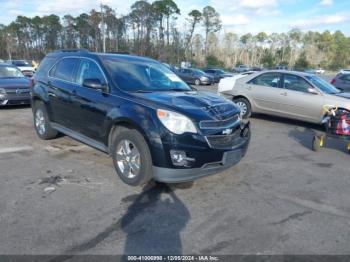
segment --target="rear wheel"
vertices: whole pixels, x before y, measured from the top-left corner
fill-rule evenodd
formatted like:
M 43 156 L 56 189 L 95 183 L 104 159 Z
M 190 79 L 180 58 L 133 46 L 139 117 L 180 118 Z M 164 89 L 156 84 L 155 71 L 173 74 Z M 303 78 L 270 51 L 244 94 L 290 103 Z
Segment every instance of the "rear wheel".
M 46 109 L 46 108 L 43 102 L 37 102 L 33 104 L 34 120 L 34 124 L 37 134 L 41 139 L 46 140 L 52 139 L 57 137 L 58 133 L 59 132 L 52 128 L 50 123 Z
M 244 98 L 238 98 L 233 100 L 233 102 L 240 108 L 241 112 L 241 114 L 242 118 L 246 119 L 250 117 L 251 115 L 251 106 L 248 100 Z
M 147 143 L 144 138 L 137 130 L 133 129 L 129 129 L 124 127 L 119 127 L 114 136 L 112 144 L 112 154 L 114 166 L 119 177 L 127 184 L 133 186 L 137 186 L 142 185 L 148 182 L 152 179 L 153 175 L 153 171 L 152 162 L 150 151 Z

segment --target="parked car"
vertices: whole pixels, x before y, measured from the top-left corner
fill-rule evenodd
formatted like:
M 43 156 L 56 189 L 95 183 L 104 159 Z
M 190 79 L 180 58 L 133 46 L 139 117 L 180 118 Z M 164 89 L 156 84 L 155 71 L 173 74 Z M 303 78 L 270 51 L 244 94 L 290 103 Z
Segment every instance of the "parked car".
M 255 66 L 251 68 L 250 71 L 259 72 L 265 70 L 261 67 L 259 67 Z
M 315 69 L 307 68 L 309 69 L 305 69 L 304 72 L 310 74 L 316 74 L 316 70 Z
M 253 113 L 261 113 L 305 121 L 315 123 L 320 123 L 323 113 L 323 105 L 331 105 L 350 109 L 350 94 L 342 92 L 321 78 L 315 75 L 300 72 L 272 71 L 256 73 L 249 76 L 237 79 L 235 86 L 230 90 L 222 93 L 228 98 L 234 101 L 241 109 L 242 114 L 245 119 Z
M 288 66 L 284 65 L 279 65 L 274 68 L 277 70 L 287 70 L 288 71 L 289 70 Z
M 176 73 L 183 81 L 189 84 L 193 84 L 197 86 L 200 85 L 211 85 L 215 83 L 214 78 L 208 74 L 207 74 L 201 70 L 192 68 L 183 68 L 178 70 L 177 69 Z
M 337 74 L 350 74 L 350 69 L 341 69 L 339 73 Z
M 204 70 L 205 73 L 213 77 L 215 82 L 215 83 L 219 83 L 219 81 L 223 78 L 228 77 L 232 77 L 232 74 L 228 73 L 221 69 L 208 69 Z
M 0 106 L 11 105 L 26 104 L 30 104 L 30 95 L 29 88 L 30 82 L 21 72 L 17 67 L 10 65 L 2 63 L 0 66 Z
M 350 92 L 350 74 L 348 73 L 344 74 L 337 74 L 335 78 L 331 81 L 331 84 L 340 90 L 344 91 L 345 92 Z
M 240 73 L 244 72 L 251 71 L 250 67 L 249 67 L 246 65 L 240 65 L 238 66 L 233 68 L 232 71 L 236 73 Z
M 224 170 L 239 162 L 246 152 L 250 138 L 249 123 L 245 124 L 241 121 L 239 108 L 235 104 L 212 93 L 194 91 L 170 70 L 159 62 L 146 58 L 128 55 L 92 53 L 84 50 L 68 51 L 62 52 L 57 51 L 47 55 L 39 67 L 34 77 L 32 92 L 32 107 L 36 132 L 41 139 L 53 139 L 60 132 L 111 155 L 116 172 L 123 181 L 130 185 L 141 185 L 152 179 L 164 182 L 178 182 L 189 181 Z
M 32 77 L 34 75 L 35 71 L 35 69 L 31 63 L 32 62 L 30 62 L 26 60 L 9 60 L 5 63 L 11 64 L 19 68 L 24 75 L 28 77 Z
M 316 68 L 315 71 L 316 74 L 324 74 L 325 72 L 325 70 L 321 68 Z

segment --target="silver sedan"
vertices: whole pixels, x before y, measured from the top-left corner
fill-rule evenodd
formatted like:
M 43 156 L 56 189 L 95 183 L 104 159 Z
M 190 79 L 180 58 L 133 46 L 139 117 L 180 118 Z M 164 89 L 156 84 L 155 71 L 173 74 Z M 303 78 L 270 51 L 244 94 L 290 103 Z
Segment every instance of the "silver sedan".
M 305 73 L 288 71 L 264 71 L 266 72 L 255 73 L 251 75 L 238 79 L 231 90 L 222 93 L 225 97 L 234 101 L 241 109 L 242 116 L 247 119 L 253 113 L 261 113 L 305 121 L 315 123 L 321 123 L 321 119 L 323 115 L 323 105 L 330 105 L 350 109 L 350 94 L 342 92 L 324 80 L 315 75 Z

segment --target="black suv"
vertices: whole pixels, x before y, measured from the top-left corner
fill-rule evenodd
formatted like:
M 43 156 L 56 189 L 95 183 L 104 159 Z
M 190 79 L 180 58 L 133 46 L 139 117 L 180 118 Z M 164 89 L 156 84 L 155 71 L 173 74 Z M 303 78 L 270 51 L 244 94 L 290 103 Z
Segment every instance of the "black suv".
M 153 179 L 163 182 L 177 182 L 190 181 L 203 176 L 216 173 L 237 163 L 245 155 L 250 139 L 249 123 L 241 123 L 240 110 L 235 104 L 212 93 L 194 91 L 171 71 L 159 62 L 146 58 L 122 54 L 92 53 L 85 50 L 66 50 L 49 53 L 42 62 L 34 77 L 31 94 L 34 123 L 38 136 L 43 139 L 53 139 L 60 132 L 111 155 L 117 172 L 121 179 L 129 185 L 139 185 Z

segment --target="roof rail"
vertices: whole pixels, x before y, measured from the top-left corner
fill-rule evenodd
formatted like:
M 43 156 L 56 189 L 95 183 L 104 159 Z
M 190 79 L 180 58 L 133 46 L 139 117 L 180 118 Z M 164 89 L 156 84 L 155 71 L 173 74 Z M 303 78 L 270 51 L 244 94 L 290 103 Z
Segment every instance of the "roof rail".
M 115 54 L 120 54 L 129 55 L 132 53 L 125 51 L 120 51 L 116 52 L 108 52 L 106 53 Z
M 53 52 L 85 52 L 85 53 L 90 51 L 86 49 L 59 49 L 61 50 L 56 50 Z

